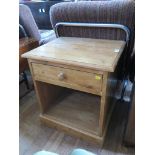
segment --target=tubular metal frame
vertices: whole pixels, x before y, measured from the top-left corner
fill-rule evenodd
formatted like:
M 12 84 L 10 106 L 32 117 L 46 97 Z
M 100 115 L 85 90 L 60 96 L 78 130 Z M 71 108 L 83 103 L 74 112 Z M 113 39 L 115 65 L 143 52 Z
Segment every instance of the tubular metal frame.
M 56 34 L 56 37 L 59 37 L 58 29 L 60 26 L 77 27 L 92 27 L 96 28 L 94 27 L 99 28 L 109 28 L 120 29 L 124 31 L 126 35 L 125 42 L 126 40 L 126 48 L 128 47 L 128 43 L 130 38 L 130 31 L 128 27 L 120 24 L 116 24 L 100 23 L 84 23 L 68 22 L 60 22 L 56 24 L 54 29 Z M 126 88 L 128 81 L 128 76 L 127 78 L 124 74 L 123 82 L 123 86 L 121 94 L 120 100 L 123 101 L 123 99 Z
M 19 26 L 24 34 L 25 37 L 28 37 L 25 31 L 25 30 L 21 24 L 19 24 Z
M 55 27 L 56 36 L 59 37 L 58 28 L 61 26 L 67 26 L 72 27 L 70 26 L 75 27 L 89 27 L 104 28 L 110 28 L 119 29 L 123 30 L 126 34 L 126 38 L 125 40 L 128 45 L 130 34 L 130 29 L 129 31 L 128 27 L 125 26 L 120 24 L 116 24 L 100 23 L 82 23 L 66 22 L 60 22 L 56 24 Z

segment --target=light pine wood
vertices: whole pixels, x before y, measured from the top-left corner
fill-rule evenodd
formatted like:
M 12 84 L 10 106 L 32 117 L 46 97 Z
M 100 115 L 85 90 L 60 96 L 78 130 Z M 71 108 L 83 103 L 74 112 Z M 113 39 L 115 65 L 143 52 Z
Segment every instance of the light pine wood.
M 32 79 L 34 84 L 35 92 L 36 90 L 36 95 L 37 97 L 40 110 L 41 114 L 42 113 L 44 112 L 44 106 L 43 105 L 47 103 L 42 103 L 41 100 L 42 102 L 41 97 L 41 96 L 38 88 L 36 87 L 38 87 L 36 82 L 34 78 L 34 75 L 31 63 L 29 59 L 28 58 L 28 62 L 31 74 L 32 74 Z
M 64 90 L 62 87 L 55 86 L 53 85 L 49 85 L 46 83 L 41 83 L 37 81 L 35 81 L 36 85 L 36 89 L 38 90 L 40 99 L 41 101 L 42 109 L 43 113 L 48 109 L 50 108 L 50 104 L 54 104 L 54 100 L 55 102 L 60 95 L 61 95 Z
M 54 127 L 64 131 L 70 134 L 89 141 L 102 145 L 104 140 L 112 109 L 113 102 L 110 98 L 114 94 L 117 81 L 115 75 L 117 71 L 117 65 L 120 56 L 123 50 L 125 43 L 122 41 L 116 41 L 80 38 L 57 38 L 55 40 L 25 54 L 22 56 L 28 58 L 31 72 L 32 74 L 41 112 L 40 118 L 42 122 L 51 127 Z M 69 88 L 81 91 L 84 94 L 91 93 L 87 95 L 90 97 L 82 97 L 77 95 L 71 94 L 70 98 L 64 97 L 65 92 L 67 93 Z M 92 97 L 92 94 L 95 94 L 91 100 L 84 100 Z M 98 99 L 92 99 L 97 97 Z
M 102 136 L 98 136 L 89 132 L 79 129 L 76 128 L 66 124 L 67 123 L 61 122 L 60 122 L 51 117 L 48 116 L 50 115 L 40 115 L 41 121 L 43 121 L 43 123 L 50 127 L 55 127 L 53 128 L 60 130 L 61 128 L 61 131 L 65 131 L 64 132 L 77 137 L 83 140 L 85 140 L 91 143 L 95 143 L 102 147 L 103 143 L 103 139 L 104 140 Z
M 46 61 L 62 64 L 77 65 L 86 68 L 90 68 L 104 71 L 108 71 L 112 72 L 114 71 L 121 54 L 123 50 L 125 45 L 125 41 L 107 40 L 92 39 L 84 38 L 78 38 L 60 37 L 46 44 L 27 53 L 22 55 L 23 57 L 31 59 Z
M 83 90 L 81 91 L 89 92 L 94 94 L 101 95 L 102 77 L 102 76 L 103 75 L 86 72 L 85 72 L 69 69 L 46 65 L 32 63 L 32 67 L 34 75 L 34 79 L 40 81 L 41 81 L 66 87 L 71 88 L 78 90 Z M 62 77 L 59 76 L 61 75 Z M 63 79 L 60 79 L 61 78 Z
M 99 126 L 99 135 L 101 136 L 106 133 L 107 127 L 107 126 L 109 123 L 110 118 L 113 110 L 114 106 L 115 99 L 114 98 L 118 82 L 117 84 L 117 77 L 116 79 L 117 74 L 118 66 L 113 73 L 107 72 L 104 73 L 102 87 L 102 92 L 100 105 L 100 109 Z
M 123 103 L 118 103 L 114 108 L 108 129 L 107 131 L 108 131 L 105 137 L 104 142 L 102 149 L 97 145 L 93 143 L 91 143 L 92 140 L 87 141 L 77 138 L 79 136 L 70 136 L 59 130 L 56 130 L 40 123 L 39 118 L 38 116 L 40 112 L 38 106 L 38 101 L 36 98 L 35 92 L 33 91 L 32 91 L 20 100 L 19 109 L 19 155 L 32 155 L 38 151 L 43 150 L 54 152 L 61 155 L 69 155 L 73 150 L 74 149 L 78 148 L 82 148 L 92 152 L 93 153 L 99 155 L 134 155 L 134 148 L 132 147 L 125 147 L 123 144 L 122 146 L 124 127 L 124 122 L 127 121 L 127 117 L 125 117 L 126 114 L 128 109 L 127 108 L 127 104 Z M 91 102 L 91 98 L 87 95 L 87 100 Z M 22 85 L 21 85 L 21 89 L 22 89 L 26 86 Z
M 109 103 L 105 103 L 106 94 L 105 96 L 106 92 L 107 84 L 108 73 L 107 72 L 104 76 L 103 82 L 102 85 L 102 94 L 100 104 L 100 109 L 99 124 L 99 135 L 102 136 L 103 134 L 103 130 L 104 132 L 103 128 L 104 122 L 105 124 L 104 120 L 104 116 L 106 104 L 107 104 Z
M 68 68 L 66 69 L 70 68 L 70 69 L 79 71 L 88 72 L 96 74 L 103 74 L 104 72 L 100 70 L 95 70 L 90 68 L 86 68 L 79 66 L 75 65 L 71 65 L 65 64 L 65 65 L 57 63 L 50 62 L 48 61 L 36 60 L 32 59 L 28 59 L 30 63 L 34 63 L 46 65 L 55 66 L 55 67 Z
M 31 72 L 34 85 L 37 96 L 38 101 L 41 113 L 44 113 L 45 111 L 49 106 L 49 105 L 55 101 L 63 91 L 64 89 L 61 87 L 51 85 L 44 83 L 43 83 L 36 81 L 34 77 L 35 77 L 34 74 L 32 66 L 30 60 L 28 60 L 29 66 Z
M 118 69 L 119 69 L 117 65 L 114 72 L 105 72 L 103 78 L 102 88 L 102 92 L 100 105 L 100 109 L 99 126 L 99 135 L 101 135 L 105 134 L 107 129 L 107 124 L 108 126 L 109 122 L 113 109 L 115 105 L 114 106 L 115 100 L 115 98 L 114 98 L 118 83 L 117 79 Z
M 82 130 L 88 131 L 94 134 L 98 135 L 98 126 L 99 114 L 100 108 L 99 110 L 100 104 L 100 97 L 95 95 L 92 95 L 85 93 L 77 91 L 73 91 L 57 101 L 54 105 L 52 103 L 50 109 L 49 107 L 47 111 L 45 114 L 49 115 L 49 119 L 51 117 L 60 122 L 64 122 L 64 123 Z M 88 103 L 88 99 L 89 97 L 89 101 Z
M 62 98 L 55 103 L 55 105 L 51 105 L 51 108 L 44 114 L 40 115 L 41 121 L 45 124 L 50 127 L 53 127 L 59 130 L 60 129 L 71 135 L 77 136 L 82 139 L 84 139 L 88 141 L 96 143 L 102 146 L 103 142 L 103 138 L 102 136 L 98 136 L 98 127 L 99 111 L 100 97 L 93 95 L 88 94 L 75 91 L 74 91 L 69 94 L 63 98 Z

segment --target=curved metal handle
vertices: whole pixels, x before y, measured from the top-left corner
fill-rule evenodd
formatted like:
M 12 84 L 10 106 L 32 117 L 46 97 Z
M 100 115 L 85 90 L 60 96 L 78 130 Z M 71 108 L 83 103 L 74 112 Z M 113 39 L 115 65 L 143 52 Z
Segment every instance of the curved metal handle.
M 21 29 L 25 37 L 28 37 L 25 31 L 25 30 L 21 24 L 19 24 L 19 26 Z
M 64 73 L 62 72 L 61 71 L 58 75 L 58 79 L 61 80 L 63 80 L 65 77 Z
M 123 30 L 126 34 L 126 43 L 128 43 L 130 34 L 130 29 L 129 31 L 128 27 L 125 26 L 120 24 L 116 24 L 100 23 L 82 23 L 66 22 L 60 22 L 56 24 L 55 27 L 56 36 L 59 37 L 58 28 L 61 26 L 67 26 L 82 27 L 93 27 L 108 28 L 112 28 L 119 29 Z

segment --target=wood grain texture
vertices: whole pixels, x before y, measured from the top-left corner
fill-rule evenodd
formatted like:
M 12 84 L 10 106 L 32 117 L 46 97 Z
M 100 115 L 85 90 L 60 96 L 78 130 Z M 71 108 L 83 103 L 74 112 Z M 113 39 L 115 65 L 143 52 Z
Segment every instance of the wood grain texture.
M 78 107 L 73 107 L 76 105 L 71 102 L 70 104 L 68 101 L 65 102 L 71 106 L 71 109 L 68 105 L 67 108 L 68 109 L 64 108 L 65 106 L 64 102 L 61 107 L 55 109 L 54 107 L 59 103 L 55 100 L 56 98 L 57 93 L 55 93 L 55 90 L 57 90 L 58 86 L 45 83 L 44 79 L 43 82 L 36 81 L 35 76 L 35 70 L 37 69 L 32 66 L 35 65 L 29 62 L 30 67 L 32 74 L 37 95 L 40 107 L 41 114 L 40 117 L 42 121 L 45 124 L 52 127 L 58 128 L 62 130 L 67 132 L 72 135 L 75 135 L 83 139 L 89 140 L 100 145 L 102 145 L 104 140 L 102 136 L 97 136 L 98 132 L 98 125 L 97 125 L 99 117 L 98 118 L 99 109 L 96 104 L 97 104 L 95 100 L 94 107 L 90 106 L 90 103 L 86 100 L 75 97 L 74 100 L 78 102 Z M 83 114 L 82 119 L 84 120 L 80 120 L 79 117 L 83 110 Z M 92 109 L 94 112 L 94 109 L 96 109 L 98 113 L 92 113 Z M 86 72 L 85 75 L 90 74 L 92 78 L 92 72 L 91 74 Z M 65 119 L 65 114 L 68 114 L 67 119 Z M 78 71 L 78 72 L 77 76 L 82 73 Z M 84 125 L 81 121 L 85 123 L 86 123 L 84 128 L 83 125 Z M 87 105 L 85 109 L 83 103 Z M 73 117 L 72 111 L 76 115 Z M 48 75 L 47 72 L 44 76 Z M 46 72 L 46 69 L 42 70 Z M 80 110 L 77 110 L 79 106 Z M 94 126 L 96 127 L 96 132 L 94 127 Z M 50 105 L 54 105 L 53 104 L 55 105 L 50 107 Z M 73 120 L 71 119 L 69 118 L 73 118 Z M 41 75 L 42 74 L 38 75 L 41 76 Z M 58 97 L 61 98 L 61 96 Z M 48 110 L 45 109 L 50 109 Z
M 34 78 L 34 75 L 31 63 L 28 58 L 28 62 L 30 70 L 32 77 L 32 81 L 33 79 L 34 86 L 36 93 L 36 95 L 37 97 L 40 110 L 41 113 L 45 112 L 44 111 L 44 106 L 42 104 L 42 99 L 41 98 L 39 89 L 37 89 L 37 84 Z
M 33 49 L 34 48 L 38 47 L 39 45 L 38 41 L 33 38 L 30 38 L 27 37 L 19 39 L 19 51 L 27 52 L 28 51 Z M 23 54 L 22 52 L 21 54 Z
M 74 65 L 64 64 L 66 65 L 62 64 L 57 63 L 59 62 L 55 63 L 56 62 L 52 63 L 54 62 L 44 61 L 40 60 L 28 59 L 30 63 L 34 63 L 46 65 L 55 66 L 55 67 L 68 68 L 75 70 L 87 72 L 91 72 L 97 74 L 102 74 L 105 72 L 98 70 L 96 70 L 88 68 L 81 67 L 73 64 Z
M 59 99 L 55 105 L 51 105 L 51 107 L 46 113 L 41 115 L 40 117 L 44 124 L 45 124 L 51 127 L 54 127 L 59 130 L 61 129 L 71 135 L 75 135 L 76 136 L 94 143 L 99 143 L 97 144 L 102 145 L 103 141 L 103 137 L 98 136 L 98 130 L 99 109 L 100 97 L 77 91 L 73 91 L 62 99 Z
M 34 84 L 40 107 L 41 113 L 40 117 L 42 122 L 47 125 L 53 127 L 57 128 L 66 132 L 72 135 L 76 135 L 80 138 L 88 140 L 98 144 L 102 145 L 108 124 L 111 113 L 111 110 L 109 110 L 113 101 L 108 99 L 108 94 L 113 95 L 114 87 L 111 87 L 112 83 L 110 80 L 117 80 L 111 78 L 114 73 L 117 63 L 122 52 L 125 44 L 123 41 L 116 41 L 80 38 L 57 38 L 57 39 L 25 54 L 23 56 L 28 58 L 30 67 L 34 82 Z M 64 100 L 60 102 L 60 98 L 62 98 L 61 90 L 62 90 L 59 86 L 73 89 L 78 90 L 84 92 L 90 93 L 88 96 L 91 98 L 92 94 L 98 95 L 99 101 L 91 99 L 94 103 L 93 104 L 89 101 L 84 98 L 81 98 L 82 95 L 78 97 L 73 95 L 70 100 L 63 98 Z M 76 70 L 71 68 L 76 66 Z M 100 74 L 96 74 L 96 72 L 100 72 Z M 50 65 L 51 62 L 55 65 Z
M 20 117 L 19 138 L 19 155 L 31 155 L 38 151 L 43 150 L 49 151 L 57 153 L 61 155 L 69 155 L 73 149 L 78 148 L 82 148 L 92 152 L 98 155 L 134 155 L 134 148 L 130 147 L 129 148 L 122 145 L 123 134 L 124 130 L 124 123 L 127 119 L 126 115 L 127 111 L 127 104 L 123 103 L 117 103 L 114 109 L 107 132 L 106 136 L 104 141 L 103 148 L 95 144 L 82 140 L 78 138 L 74 137 L 68 135 L 63 132 L 61 132 L 52 128 L 48 128 L 48 127 L 41 124 L 38 116 L 40 112 L 38 106 L 38 101 L 37 99 L 34 91 L 32 91 L 32 92 L 28 94 L 23 98 L 20 101 Z M 87 98 L 88 101 L 91 98 Z
M 116 100 L 115 97 L 115 93 L 117 92 L 117 88 L 118 84 L 119 83 L 117 78 L 118 70 L 119 69 L 117 65 L 114 72 L 105 72 L 103 77 L 102 90 L 101 102 L 100 107 L 100 111 L 99 126 L 100 132 L 99 132 L 101 136 L 104 132 L 105 134 L 107 129 L 107 124 L 109 124 L 109 121 L 115 105 Z
M 72 126 L 82 130 L 88 131 L 94 134 L 98 135 L 98 127 L 99 111 L 100 101 L 100 97 L 95 95 L 91 95 L 86 93 L 81 92 L 72 90 L 72 91 L 67 94 L 62 98 L 59 98 L 55 104 L 51 104 L 51 109 L 50 107 L 46 113 L 48 116 L 49 114 L 49 118 L 51 117 L 60 122 L 63 122 L 64 124 Z M 89 97 L 89 101 L 88 99 Z
M 78 70 L 67 69 L 65 68 L 52 66 L 33 63 L 32 62 L 32 67 L 35 81 L 36 80 L 46 82 L 48 83 L 66 87 L 87 92 L 93 93 L 94 94 L 101 95 L 102 77 L 102 75 L 98 74 L 91 73 L 87 72 L 78 71 Z M 62 74 L 64 75 L 63 79 L 60 79 L 59 75 Z
M 60 37 L 46 44 L 31 51 L 27 53 L 22 55 L 22 57 L 38 60 L 47 61 L 62 64 L 76 65 L 80 67 L 89 68 L 105 71 L 109 71 L 112 72 L 114 71 L 121 54 L 123 50 L 125 45 L 124 41 L 109 40 L 105 40 L 82 38 L 78 38 Z
M 60 122 L 57 120 L 56 120 L 48 115 L 44 114 L 46 115 L 40 115 L 40 118 L 43 123 L 44 125 L 45 123 L 48 127 L 52 127 L 58 130 L 64 131 L 67 134 L 72 136 L 72 135 L 77 137 L 86 141 L 94 144 L 94 143 L 99 145 L 101 148 L 103 144 L 103 140 L 104 140 L 102 136 L 98 136 L 94 134 L 92 134 L 89 132 L 79 129 L 76 128 L 66 124 L 67 123 Z
M 110 118 L 114 107 L 115 102 L 115 98 L 114 97 L 116 92 L 117 84 L 118 86 L 118 81 L 117 76 L 118 66 L 117 66 L 114 72 L 105 72 L 103 77 L 102 88 L 102 92 L 100 104 L 100 109 L 99 126 L 99 135 L 103 135 L 103 133 L 106 133 L 107 127 L 107 126 L 109 123 Z
M 28 64 L 27 60 L 21 57 L 22 53 L 23 55 L 24 53 L 29 51 L 39 46 L 38 40 L 37 42 L 34 38 L 30 38 L 27 37 L 19 39 L 19 73 L 21 73 L 27 69 L 28 69 Z
M 55 102 L 62 93 L 64 90 L 64 88 L 52 85 L 46 84 L 48 83 L 43 83 L 36 81 L 35 80 L 36 85 L 36 89 L 37 89 L 39 93 L 39 97 L 41 101 L 42 108 L 43 114 L 48 108 L 49 110 L 50 105 L 55 103 Z

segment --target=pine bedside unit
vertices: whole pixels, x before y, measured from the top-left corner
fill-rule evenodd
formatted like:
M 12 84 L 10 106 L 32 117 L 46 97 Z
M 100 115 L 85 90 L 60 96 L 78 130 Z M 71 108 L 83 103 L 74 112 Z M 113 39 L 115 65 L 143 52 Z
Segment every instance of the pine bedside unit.
M 112 102 L 111 97 L 114 93 L 117 81 L 115 74 L 117 70 L 117 65 L 120 57 L 125 45 L 124 41 L 107 40 L 97 39 L 79 38 L 61 37 L 22 55 L 22 57 L 27 58 L 33 78 L 36 92 L 40 109 L 40 118 L 41 122 L 51 127 L 62 130 L 70 134 L 89 141 L 90 142 L 94 142 L 102 145 L 108 122 L 113 101 Z

